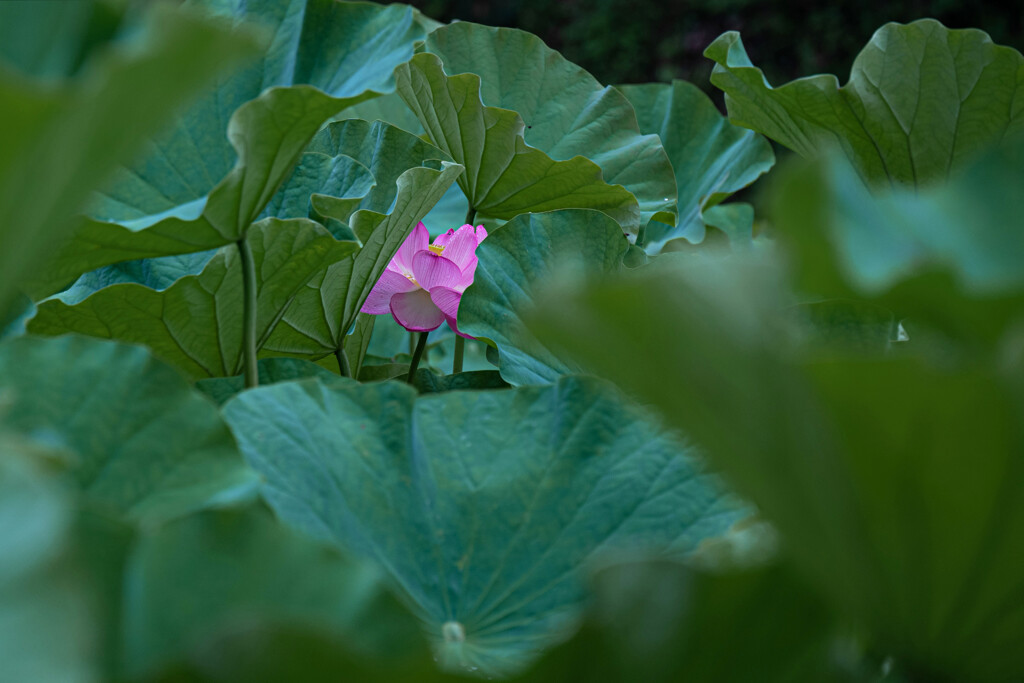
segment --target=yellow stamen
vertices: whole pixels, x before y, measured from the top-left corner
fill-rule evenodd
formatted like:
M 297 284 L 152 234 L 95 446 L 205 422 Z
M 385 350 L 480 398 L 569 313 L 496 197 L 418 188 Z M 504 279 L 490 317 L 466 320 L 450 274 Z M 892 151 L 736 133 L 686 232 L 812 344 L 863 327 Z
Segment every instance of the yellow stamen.
M 440 245 L 435 245 L 433 244 L 428 246 L 428 249 L 432 252 L 437 255 L 441 255 L 445 248 L 444 246 Z

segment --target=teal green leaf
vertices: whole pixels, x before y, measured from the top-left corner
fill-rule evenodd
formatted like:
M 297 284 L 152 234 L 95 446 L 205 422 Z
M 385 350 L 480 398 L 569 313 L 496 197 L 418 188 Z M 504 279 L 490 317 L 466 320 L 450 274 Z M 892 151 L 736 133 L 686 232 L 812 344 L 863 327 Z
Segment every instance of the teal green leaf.
M 599 212 L 583 210 L 566 210 L 517 217 L 483 241 L 476 251 L 479 261 L 473 284 L 462 297 L 458 313 L 459 328 L 471 336 L 487 338 L 495 343 L 500 351 L 500 372 L 505 381 L 515 385 L 548 383 L 580 369 L 566 354 L 554 352 L 541 343 L 525 325 L 522 316 L 534 305 L 536 297 L 558 280 L 573 275 L 596 277 L 620 270 L 629 245 L 618 225 Z
M 191 377 L 229 377 L 242 372 L 242 271 L 237 248 L 233 245 L 223 249 L 199 275 L 185 277 L 161 292 L 136 284 L 120 284 L 105 288 L 72 307 L 58 300 L 44 301 L 28 327 L 33 333 L 53 335 L 72 331 L 93 336 L 145 344 L 159 357 L 185 371 Z M 335 241 L 320 224 L 300 218 L 284 221 L 271 218 L 255 224 L 247 236 L 255 257 L 257 276 L 257 346 L 265 341 L 289 304 L 310 278 L 356 249 L 355 243 Z
M 357 377 L 365 361 L 372 338 L 377 316 L 360 313 L 357 317 L 353 330 L 344 339 L 342 351 L 349 364 L 348 376 Z
M 540 38 L 524 31 L 484 26 L 467 22 L 457 22 L 434 31 L 426 37 L 424 49 L 441 57 L 446 75 L 473 73 L 480 77 L 480 97 L 485 106 L 515 111 L 527 125 L 521 132 L 529 146 L 541 150 L 556 161 L 566 161 L 581 156 L 599 165 L 604 182 L 610 185 L 621 185 L 635 196 L 641 210 L 640 224 L 644 225 L 653 219 L 675 225 L 675 189 L 671 164 L 658 138 L 639 128 L 631 104 L 615 88 L 603 86 L 585 70 L 563 58 L 558 52 L 547 47 Z M 602 208 L 594 205 L 574 204 L 548 208 Z
M 522 118 L 514 111 L 484 105 L 480 99 L 481 78 L 475 74 L 445 75 L 440 58 L 432 54 L 419 54 L 395 71 L 398 92 L 420 120 L 432 142 L 467 169 L 458 181 L 472 208 L 483 217 L 509 219 L 519 214 L 574 207 L 594 208 L 603 211 L 632 233 L 636 233 L 642 221 L 636 198 L 625 188 L 608 184 L 603 178 L 602 168 L 580 155 L 561 162 L 527 144 L 523 137 L 525 126 Z
M 1012 48 L 993 44 L 987 33 L 975 29 L 951 30 L 931 18 L 904 25 L 891 23 L 878 30 L 854 62 L 848 83 L 840 89 L 836 76 L 821 75 L 800 79 L 776 88 L 770 86 L 760 70 L 753 66 L 736 31 L 723 34 L 704 51 L 715 63 L 711 82 L 724 91 L 731 122 L 760 132 L 804 156 L 813 156 L 833 146 L 839 147 L 865 182 L 916 186 L 943 179 L 979 151 L 1024 128 L 1024 57 Z
M 394 208 L 386 215 L 365 209 L 353 213 L 351 224 L 357 234 L 369 234 L 369 239 L 353 254 L 335 262 L 308 281 L 295 296 L 294 300 L 264 346 L 267 353 L 297 356 L 317 361 L 343 347 L 345 336 L 355 323 L 360 309 L 385 268 L 413 228 L 429 211 L 462 172 L 462 166 L 443 161 L 440 171 L 425 167 L 409 168 L 397 178 Z
M 313 377 L 319 378 L 325 383 L 346 381 L 345 379 L 314 363 L 294 358 L 266 358 L 258 360 L 258 377 L 260 386 Z M 204 393 L 218 405 L 222 405 L 245 388 L 244 375 L 239 375 L 232 377 L 217 377 L 198 379 L 195 384 L 196 389 Z
M 347 101 L 332 98 L 309 86 L 296 86 L 288 88 L 273 88 L 241 107 L 231 119 L 227 132 L 238 153 L 238 164 L 211 192 L 208 199 L 169 209 L 157 216 L 141 217 L 123 225 L 91 219 L 84 221 L 73 237 L 60 251 L 32 288 L 37 295 L 49 294 L 84 272 L 120 261 L 203 251 L 229 244 L 240 239 L 259 216 L 291 172 L 307 144 L 328 117 L 346 105 Z M 192 216 L 199 209 L 202 215 Z
M 710 99 L 696 86 L 685 81 L 675 80 L 670 84 L 623 85 L 617 87 L 634 107 L 641 132 L 658 134 L 673 166 L 678 194 L 678 220 L 675 228 L 656 222 L 646 227 L 643 243 L 648 252 L 655 253 L 669 240 L 681 237 L 698 244 L 704 237 L 706 220 L 704 213 L 735 192 L 749 185 L 774 165 L 775 157 L 768 141 L 762 135 L 734 126 L 720 114 Z
M 254 644 L 273 642 L 274 627 L 302 627 L 309 632 L 332 638 L 331 649 L 339 649 L 367 669 L 369 657 L 389 662 L 376 664 L 386 671 L 402 659 L 426 649 L 418 624 L 387 589 L 384 574 L 371 564 L 342 556 L 336 549 L 299 534 L 276 520 L 262 505 L 239 509 L 202 512 L 164 526 L 156 533 L 139 537 L 126 570 L 126 585 L 130 585 L 133 599 L 126 603 L 123 622 L 125 674 L 137 678 L 175 662 L 191 661 L 200 666 L 223 639 L 248 640 Z M 305 680 L 300 667 L 292 680 Z
M 314 380 L 263 387 L 240 394 L 223 408 L 249 462 L 266 477 L 265 497 L 283 520 L 304 531 L 379 562 L 422 622 L 443 665 L 501 676 L 522 667 L 542 649 L 565 636 L 577 618 L 583 593 L 578 570 L 595 557 L 631 549 L 686 554 L 703 538 L 721 533 L 742 513 L 676 436 L 662 430 L 610 386 L 594 380 L 567 378 L 552 386 L 500 391 L 449 392 L 418 396 L 412 387 L 394 382 L 346 388 L 325 386 Z
M 5 308 L 11 287 L 25 276 L 35 273 L 35 260 L 56 246 L 75 225 L 74 214 L 83 208 L 89 193 L 109 177 L 116 166 L 137 154 L 148 136 L 170 121 L 175 106 L 187 101 L 223 69 L 254 53 L 255 44 L 248 33 L 233 34 L 190 13 L 162 6 L 147 11 L 144 26 L 129 40 L 100 54 L 89 54 L 81 74 L 58 85 L 36 84 L 5 68 L 0 76 L 0 98 L 5 102 L 0 137 L 0 211 L 4 218 L 0 239 L 4 246 L 0 259 L 0 309 Z M 51 25 L 40 26 L 27 19 L 9 25 L 22 26 L 27 34 L 44 31 L 49 35 L 45 45 L 55 45 Z M 35 19 L 45 19 L 45 12 L 33 10 Z M 4 5 L 7 12 L 20 12 L 20 7 Z M 50 55 L 39 54 L 40 63 L 50 59 Z
M 0 384 L 11 400 L 4 417 L 5 425 L 76 455 L 70 472 L 88 501 L 104 510 L 141 524 L 156 523 L 247 492 L 255 480 L 240 458 L 231 435 L 212 403 L 194 392 L 178 373 L 153 359 L 145 349 L 70 336 L 54 339 L 19 338 L 0 344 Z

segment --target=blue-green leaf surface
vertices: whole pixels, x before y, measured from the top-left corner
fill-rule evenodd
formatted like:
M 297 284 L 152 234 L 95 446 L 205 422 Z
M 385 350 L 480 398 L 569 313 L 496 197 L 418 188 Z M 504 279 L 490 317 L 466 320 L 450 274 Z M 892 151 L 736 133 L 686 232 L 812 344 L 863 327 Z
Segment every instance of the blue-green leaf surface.
M 703 538 L 723 532 L 742 512 L 678 437 L 661 429 L 608 385 L 592 380 L 565 378 L 554 386 L 493 391 L 451 392 L 418 396 L 410 386 L 393 382 L 349 388 L 326 386 L 315 380 L 274 385 L 242 393 L 223 408 L 249 463 L 265 477 L 264 495 L 282 519 L 316 537 L 377 560 L 422 621 L 444 665 L 497 675 L 518 669 L 546 646 L 565 636 L 576 619 L 582 596 L 579 571 L 591 559 L 628 550 L 679 554 L 689 552 Z

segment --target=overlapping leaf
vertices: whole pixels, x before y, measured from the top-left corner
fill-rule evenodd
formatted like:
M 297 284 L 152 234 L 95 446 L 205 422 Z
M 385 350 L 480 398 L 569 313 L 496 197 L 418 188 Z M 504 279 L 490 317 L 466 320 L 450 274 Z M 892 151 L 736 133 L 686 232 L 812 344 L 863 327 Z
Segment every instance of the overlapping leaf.
M 993 44 L 988 35 L 978 30 L 949 30 L 935 20 L 925 19 L 903 25 L 890 23 L 878 30 L 854 62 L 849 82 L 840 89 L 836 76 L 822 75 L 800 79 L 773 89 L 758 68 L 753 66 L 736 31 L 723 34 L 704 51 L 716 64 L 710 80 L 725 92 L 731 122 L 757 131 L 807 157 L 833 146 L 839 146 L 863 179 L 871 183 L 919 185 L 943 178 L 980 150 L 1024 129 L 1024 57 L 1014 49 Z
M 705 234 L 705 224 L 715 225 L 716 217 L 705 218 L 704 211 L 717 205 L 733 193 L 747 186 L 772 167 L 775 159 L 771 146 L 763 136 L 734 126 L 719 114 L 713 103 L 699 88 L 688 82 L 676 80 L 669 84 L 626 85 L 617 87 L 634 107 L 641 132 L 658 134 L 671 161 L 675 174 L 678 197 L 678 219 L 675 228 L 657 222 L 647 225 L 642 244 L 649 253 L 657 252 L 669 240 L 680 237 L 696 243 L 702 242 Z
M 72 307 L 59 300 L 44 301 L 29 326 L 33 333 L 54 335 L 72 331 L 93 336 L 145 344 L 158 356 L 194 377 L 230 377 L 243 371 L 242 339 L 243 293 L 241 259 L 233 245 L 222 250 L 199 274 L 183 278 L 164 291 L 155 291 L 139 284 L 129 283 L 106 287 Z M 256 261 L 257 287 L 257 346 L 265 342 L 287 306 L 310 278 L 357 249 L 356 243 L 336 241 L 320 224 L 304 219 L 280 220 L 271 218 L 255 224 L 247 235 Z
M 496 344 L 500 352 L 500 369 L 504 380 L 516 385 L 549 383 L 580 368 L 566 354 L 554 352 L 537 340 L 521 319 L 539 295 L 569 275 L 597 276 L 615 272 L 621 268 L 629 244 L 616 223 L 600 212 L 584 210 L 565 210 L 517 217 L 483 241 L 476 251 L 479 261 L 473 284 L 463 295 L 458 312 L 459 328 L 473 336 L 487 338 Z
M 439 56 L 448 75 L 472 73 L 480 77 L 480 97 L 486 106 L 518 112 L 526 126 L 522 133 L 526 143 L 558 161 L 568 161 L 580 155 L 600 166 L 602 179 L 610 185 L 621 185 L 636 197 L 641 212 L 640 226 L 654 219 L 675 225 L 675 190 L 670 162 L 657 138 L 641 132 L 629 102 L 615 88 L 603 86 L 586 71 L 547 47 L 538 37 L 520 30 L 489 27 L 466 22 L 457 22 L 434 31 L 427 36 L 423 49 Z M 560 208 L 602 208 L 589 204 L 563 204 Z
M 577 615 L 582 594 L 577 571 L 594 555 L 625 549 L 685 553 L 701 539 L 721 532 L 742 513 L 690 456 L 688 447 L 650 422 L 643 412 L 597 381 L 566 378 L 554 386 L 490 392 L 451 392 L 419 396 L 406 384 L 388 383 L 347 388 L 327 387 L 315 381 L 280 384 L 242 393 L 223 408 L 250 463 L 266 477 L 265 497 L 284 520 L 306 532 L 372 558 L 384 567 L 422 620 L 444 664 L 497 674 L 517 669 L 547 645 L 564 636 Z
M 373 88 L 390 88 L 390 69 L 410 56 L 413 41 L 423 35 L 409 7 L 295 0 L 284 3 L 247 3 L 229 7 L 206 2 L 236 18 L 267 26 L 274 38 L 260 63 L 235 73 L 179 117 L 173 129 L 150 143 L 150 156 L 132 167 L 123 169 L 90 211 L 95 219 L 85 223 L 49 270 L 32 286 L 38 296 L 50 294 L 83 272 L 119 261 L 208 250 L 238 240 L 278 190 L 323 122 L 349 105 L 374 97 Z
M 69 336 L 57 339 L 17 338 L 0 345 L 0 384 L 10 403 L 3 417 L 6 426 L 67 451 L 75 458 L 70 469 L 87 500 L 104 510 L 138 523 L 157 522 L 189 512 L 250 490 L 255 480 L 239 456 L 231 434 L 210 402 L 194 392 L 177 372 L 155 360 L 142 348 Z
M 114 168 L 137 152 L 147 137 L 170 120 L 174 106 L 194 95 L 223 69 L 256 51 L 251 35 L 233 33 L 204 21 L 194 13 L 156 6 L 147 16 L 144 28 L 127 44 L 100 55 L 98 49 L 86 57 L 86 67 L 78 76 L 59 85 L 38 85 L 4 67 L 0 85 L 4 105 L 0 139 L 0 207 L 3 249 L 0 258 L 0 308 L 5 308 L 11 286 L 30 275 L 36 259 L 52 248 L 74 227 L 74 214 L 82 208 L 90 192 L 107 179 Z M 47 20 L 45 8 L 27 7 L 12 3 L 3 7 L 5 27 L 32 35 L 47 32 L 49 45 L 54 27 L 34 22 Z M 51 76 L 69 76 L 74 65 L 63 59 L 78 60 L 82 55 L 52 58 L 38 53 L 19 61 L 8 52 L 7 58 Z M 65 27 L 64 36 L 81 27 Z M 71 19 L 79 15 L 69 9 Z

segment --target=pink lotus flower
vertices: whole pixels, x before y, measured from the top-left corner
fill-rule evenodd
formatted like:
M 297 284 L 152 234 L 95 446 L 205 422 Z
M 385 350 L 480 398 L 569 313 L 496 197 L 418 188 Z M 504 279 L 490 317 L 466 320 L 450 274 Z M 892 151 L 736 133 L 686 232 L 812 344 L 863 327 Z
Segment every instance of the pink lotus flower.
M 432 245 L 429 241 L 429 233 L 421 221 L 401 246 L 370 293 L 361 309 L 365 313 L 376 315 L 390 312 L 398 323 L 411 332 L 424 332 L 434 330 L 446 321 L 453 330 L 462 337 L 473 338 L 460 332 L 455 324 L 462 294 L 473 281 L 478 260 L 475 253 L 477 247 L 488 234 L 482 226 L 464 225 L 457 229 L 451 229 L 436 238 Z

